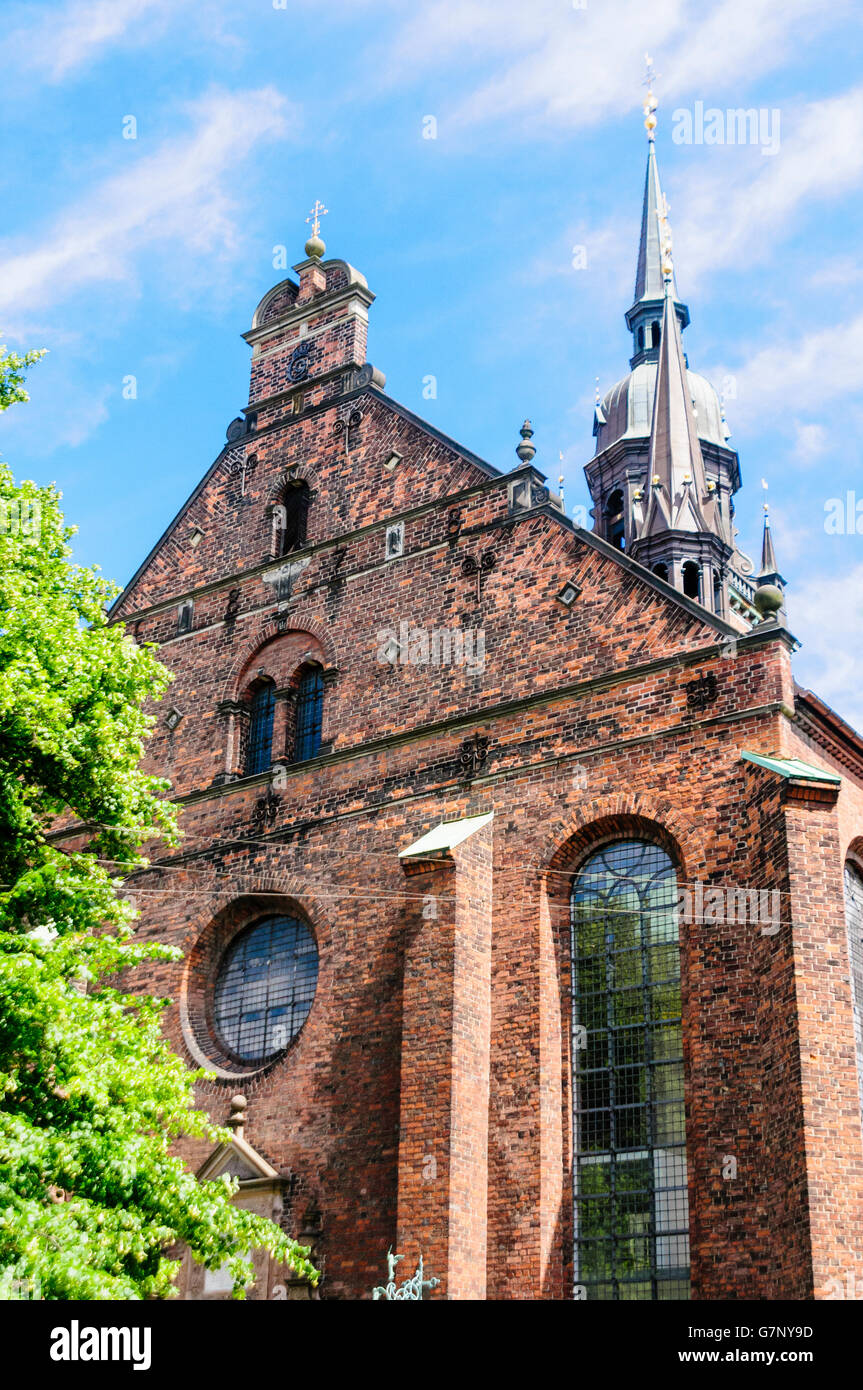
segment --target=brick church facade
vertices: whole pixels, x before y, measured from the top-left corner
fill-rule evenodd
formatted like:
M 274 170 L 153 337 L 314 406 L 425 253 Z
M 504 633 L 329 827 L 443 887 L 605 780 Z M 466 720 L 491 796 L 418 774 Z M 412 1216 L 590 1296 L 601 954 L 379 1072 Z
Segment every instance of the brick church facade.
M 677 294 L 648 108 L 649 150 L 629 374 L 596 405 L 597 453 L 587 468 L 595 528 L 574 526 L 538 468 L 527 422 L 512 470 L 500 472 L 390 398 L 366 348 L 372 295 L 363 276 L 312 238 L 292 276 L 265 295 L 251 320 L 251 394 L 213 465 L 118 600 L 114 614 L 140 642 L 154 642 L 176 678 L 157 714 L 147 767 L 171 778 L 186 838 L 135 880 L 145 934 L 183 947 L 183 963 L 151 968 L 148 987 L 175 1000 L 167 1026 L 180 1053 L 216 1075 L 198 1089 L 201 1106 L 237 1131 L 236 1152 L 188 1151 L 204 1181 L 233 1161 L 247 1199 L 313 1245 L 324 1298 L 362 1298 L 384 1280 L 389 1247 L 441 1279 L 435 1299 L 811 1299 L 863 1284 L 863 1145 L 861 1131 L 863 740 L 791 674 L 794 646 L 768 528 L 760 575 L 734 544 L 732 498 L 741 476 L 716 393 L 686 364 L 681 335 L 690 315 Z M 217 1281 L 186 1271 L 186 1297 L 224 1297 Z

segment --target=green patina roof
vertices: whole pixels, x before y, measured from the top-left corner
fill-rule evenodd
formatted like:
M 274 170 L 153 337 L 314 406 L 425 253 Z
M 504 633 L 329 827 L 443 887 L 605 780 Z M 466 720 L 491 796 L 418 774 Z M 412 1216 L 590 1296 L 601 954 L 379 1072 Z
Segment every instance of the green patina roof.
M 400 858 L 444 851 L 455 847 L 475 832 L 493 820 L 493 812 L 454 821 L 441 823 L 398 854 Z
M 790 758 L 760 755 L 743 750 L 741 754 L 742 759 L 756 764 L 789 779 L 807 780 L 839 784 L 841 780 L 840 776 L 795 758 Z

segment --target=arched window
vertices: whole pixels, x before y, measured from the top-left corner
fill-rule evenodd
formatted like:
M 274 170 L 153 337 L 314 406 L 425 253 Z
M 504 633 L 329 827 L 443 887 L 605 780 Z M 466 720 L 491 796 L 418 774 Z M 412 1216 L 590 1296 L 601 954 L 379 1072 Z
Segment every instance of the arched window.
M 637 338 L 637 348 L 640 353 L 644 348 L 645 335 L 644 332 L 644 325 L 638 327 Z
M 610 543 L 620 550 L 625 550 L 625 527 L 623 515 L 624 500 L 622 491 L 616 488 L 609 497 L 606 507 L 606 537 Z
M 267 1061 L 285 1048 L 299 1031 L 309 1013 L 315 994 L 318 971 L 318 953 L 314 937 L 308 925 L 299 918 L 275 915 L 244 929 L 231 943 L 219 966 L 214 993 L 214 1019 L 218 1037 L 231 1054 L 248 1063 Z
M 251 703 L 246 762 L 246 774 L 252 775 L 268 770 L 272 761 L 272 742 L 275 705 L 275 685 L 269 680 L 259 684 L 253 693 Z
M 323 703 L 323 675 L 320 666 L 309 666 L 302 672 L 297 693 L 294 756 L 294 761 L 299 762 L 315 756 L 321 744 Z
M 592 1300 L 668 1300 L 689 1298 L 689 1240 L 676 869 L 665 852 L 650 842 L 627 840 L 609 844 L 592 854 L 573 880 L 571 902 L 573 1129 L 574 1282 Z
M 682 569 L 683 591 L 686 596 L 698 601 L 700 589 L 700 573 L 698 564 L 694 561 L 688 561 L 683 564 Z
M 657 348 L 660 346 L 661 336 L 661 329 L 659 321 L 654 321 L 651 326 L 652 347 Z
M 653 573 L 667 582 L 669 577 L 668 568 L 667 564 L 663 562 L 659 562 L 653 566 Z
M 856 863 L 850 860 L 846 862 L 844 877 L 845 893 L 846 922 L 848 934 L 852 987 L 855 1039 L 861 1107 L 863 1113 L 863 873 Z
M 276 516 L 280 529 L 277 535 L 277 553 L 282 556 L 305 546 L 307 533 L 307 517 L 310 500 L 310 490 L 305 481 L 290 485 L 286 490 L 281 505 L 276 510 Z

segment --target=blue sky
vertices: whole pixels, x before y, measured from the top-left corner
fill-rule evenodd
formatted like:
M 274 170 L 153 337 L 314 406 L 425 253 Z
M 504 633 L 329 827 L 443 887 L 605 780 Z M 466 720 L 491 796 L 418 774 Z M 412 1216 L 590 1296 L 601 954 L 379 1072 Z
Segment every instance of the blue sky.
M 273 247 L 287 246 L 289 265 L 302 258 L 308 208 L 321 197 L 328 253 L 356 264 L 379 297 L 371 312 L 369 359 L 386 373 L 391 394 L 503 470 L 511 466 L 523 416 L 533 419 L 538 465 L 556 480 L 561 451 L 568 508 L 588 502 L 581 468 L 591 455 L 594 378 L 604 391 L 626 372 L 630 345 L 622 317 L 632 295 L 646 147 L 641 112 L 645 50 L 659 69 L 657 154 L 671 212 L 678 286 L 693 316 L 684 338 L 692 367 L 726 386 L 726 409 L 745 480 L 736 502 L 741 547 L 754 554 L 760 542 L 761 477 L 768 479 L 779 563 L 789 581 L 789 625 L 802 642 L 796 674 L 862 729 L 863 533 L 826 531 L 825 504 L 853 490 L 863 504 L 860 440 L 863 417 L 863 11 L 850 0 L 728 0 L 714 4 L 617 0 L 431 0 L 423 4 L 362 0 L 314 6 L 283 0 L 74 0 L 52 4 L 4 5 L 0 341 L 51 350 L 30 378 L 31 404 L 0 419 L 0 449 L 18 476 L 59 483 L 69 518 L 80 526 L 76 555 L 124 583 L 222 447 L 226 426 L 248 399 L 248 349 L 240 338 L 262 293 L 284 275 L 273 268 Z M 776 152 L 748 143 L 677 143 L 672 136 L 699 101 L 708 109 L 757 108 L 780 126 Z M 437 377 L 437 399 L 423 399 L 423 378 Z M 137 399 L 123 399 L 124 377 L 137 378 Z M 122 138 L 134 116 L 137 139 Z

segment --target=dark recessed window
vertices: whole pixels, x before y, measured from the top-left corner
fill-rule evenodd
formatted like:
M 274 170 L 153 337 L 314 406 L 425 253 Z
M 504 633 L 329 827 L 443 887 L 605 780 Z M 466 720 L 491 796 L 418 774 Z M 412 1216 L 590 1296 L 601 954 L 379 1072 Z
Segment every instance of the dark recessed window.
M 315 941 L 309 926 L 298 918 L 274 915 L 242 931 L 229 947 L 222 961 L 215 986 L 214 1009 L 215 1026 L 220 1040 L 230 1053 L 245 1062 L 263 1062 L 275 1056 L 287 1046 L 303 1025 L 314 1000 L 318 970 L 318 955 Z
M 700 595 L 700 570 L 698 564 L 694 561 L 686 561 L 682 567 L 683 593 L 694 600 L 698 600 Z
M 310 500 L 310 489 L 304 481 L 288 488 L 285 493 L 282 508 L 281 519 L 283 523 L 279 550 L 281 554 L 286 554 L 303 547 L 306 543 L 307 529 L 307 519 Z
M 571 903 L 574 1135 L 574 1284 L 583 1289 L 588 1300 L 672 1300 L 689 1298 L 689 1238 L 676 869 L 667 855 L 652 843 L 630 840 L 610 844 L 590 856 L 573 881 Z
M 303 674 L 299 683 L 296 708 L 296 725 L 294 759 L 298 762 L 315 756 L 320 746 L 322 733 L 323 691 L 323 675 L 320 667 L 310 667 Z
M 247 775 L 252 775 L 268 770 L 272 761 L 272 740 L 275 705 L 275 688 L 273 682 L 269 681 L 257 687 L 253 694 L 251 704 L 246 769 Z
M 606 536 L 610 543 L 620 550 L 625 550 L 625 526 L 623 514 L 624 500 L 622 491 L 617 489 L 610 495 L 606 507 Z

